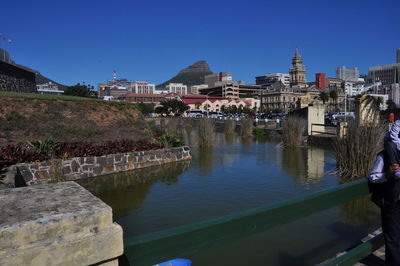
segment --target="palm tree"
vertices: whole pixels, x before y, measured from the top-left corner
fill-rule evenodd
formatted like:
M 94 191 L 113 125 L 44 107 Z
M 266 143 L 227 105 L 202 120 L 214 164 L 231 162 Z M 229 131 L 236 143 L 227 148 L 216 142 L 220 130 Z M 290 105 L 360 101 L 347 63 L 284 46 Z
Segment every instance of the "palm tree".
M 329 95 L 324 91 L 322 91 L 319 96 L 319 98 L 323 101 L 324 105 L 326 101 L 327 102 L 329 99 Z
M 329 96 L 332 100 L 335 107 L 335 113 L 336 111 L 336 104 L 338 96 L 337 92 L 335 91 L 337 90 L 331 90 L 329 94 Z

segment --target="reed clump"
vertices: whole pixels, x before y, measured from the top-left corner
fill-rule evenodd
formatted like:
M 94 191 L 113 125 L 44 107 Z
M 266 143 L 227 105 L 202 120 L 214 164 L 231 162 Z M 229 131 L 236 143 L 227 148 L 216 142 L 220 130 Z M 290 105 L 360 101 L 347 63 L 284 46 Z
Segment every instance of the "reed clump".
M 387 127 L 384 123 L 377 120 L 364 121 L 363 123 L 360 123 L 356 120 L 350 120 L 347 124 L 346 133 L 344 137 L 340 138 L 338 137 L 334 146 L 334 150 L 336 154 L 337 168 L 338 172 L 341 176 L 343 182 L 368 176 L 370 170 L 374 162 L 376 156 L 383 148 L 383 139 L 387 131 Z
M 250 118 L 244 118 L 246 119 L 242 119 L 241 124 L 241 136 L 245 138 L 252 137 L 253 135 L 253 120 Z
M 305 119 L 302 118 L 297 116 L 287 116 L 282 123 L 282 143 L 284 147 L 288 147 L 290 148 L 295 147 L 299 147 L 303 145 L 303 135 L 306 129 L 307 124 Z
M 176 135 L 178 131 L 179 122 L 179 118 L 169 118 L 165 128 L 165 130 L 167 133 Z
M 236 123 L 236 122 L 232 120 L 228 120 L 224 122 L 224 133 L 227 135 L 233 135 L 235 133 Z
M 192 118 L 185 118 L 183 121 L 183 126 L 187 134 L 190 134 L 194 125 L 193 120 Z
M 204 118 L 199 121 L 199 125 L 198 130 L 199 128 L 199 135 L 198 139 L 199 143 L 198 143 L 200 147 L 207 147 L 212 146 L 213 141 L 214 137 L 214 127 L 215 129 L 214 122 L 209 118 Z

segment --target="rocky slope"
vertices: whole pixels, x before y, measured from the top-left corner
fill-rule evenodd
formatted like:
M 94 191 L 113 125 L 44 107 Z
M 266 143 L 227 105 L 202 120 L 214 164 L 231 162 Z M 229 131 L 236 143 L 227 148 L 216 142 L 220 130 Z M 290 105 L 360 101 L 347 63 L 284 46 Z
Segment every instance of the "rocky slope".
M 158 90 L 159 89 L 163 88 L 169 83 L 182 83 L 188 86 L 204 84 L 204 76 L 208 75 L 213 73 L 209 67 L 208 63 L 205 61 L 201 60 L 180 71 L 177 75 L 161 84 L 157 85 Z

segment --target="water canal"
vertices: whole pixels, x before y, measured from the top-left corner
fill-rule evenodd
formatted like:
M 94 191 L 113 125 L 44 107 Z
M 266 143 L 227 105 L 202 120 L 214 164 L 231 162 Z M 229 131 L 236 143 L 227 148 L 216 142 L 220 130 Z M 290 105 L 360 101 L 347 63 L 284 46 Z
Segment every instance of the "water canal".
M 83 180 L 78 182 L 113 208 L 114 218 L 123 228 L 125 237 L 133 236 L 209 219 L 297 197 L 339 185 L 338 178 L 329 172 L 335 167 L 335 158 L 332 151 L 318 147 L 283 149 L 276 142 L 268 141 L 243 140 L 237 136 L 227 137 L 223 134 L 217 134 L 214 147 L 208 149 L 192 148 L 193 161 L 176 163 L 153 168 Z M 194 265 L 313 265 L 322 261 L 351 246 L 379 226 L 379 216 L 377 208 L 367 198 L 329 209 L 325 211 L 218 248 L 213 248 L 190 256 Z M 186 139 L 186 143 L 194 142 L 192 136 Z

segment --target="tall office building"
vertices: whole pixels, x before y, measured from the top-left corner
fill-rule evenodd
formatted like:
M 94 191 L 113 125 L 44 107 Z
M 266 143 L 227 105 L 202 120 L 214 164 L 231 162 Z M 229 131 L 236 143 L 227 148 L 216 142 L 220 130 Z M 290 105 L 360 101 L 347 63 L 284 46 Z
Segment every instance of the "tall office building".
M 289 87 L 290 85 L 290 76 L 289 74 L 279 73 L 270 73 L 272 74 L 268 74 L 256 77 L 256 84 L 259 85 L 266 86 L 270 86 L 274 83 L 278 81 L 282 82 L 286 87 Z
M 341 79 L 345 81 L 357 81 L 359 78 L 360 77 L 358 69 L 356 67 L 352 69 L 346 69 L 346 67 L 345 66 L 341 66 L 336 69 L 336 78 Z
M 397 52 L 396 63 L 399 64 L 400 62 L 400 47 L 398 50 L 397 48 Z
M 306 81 L 306 71 L 303 65 L 303 61 L 301 56 L 299 53 L 298 49 L 296 48 L 295 54 L 292 59 L 292 66 L 289 71 L 290 77 L 290 86 L 293 87 L 305 88 L 307 84 Z
M 324 73 L 316 73 L 315 76 L 315 83 L 316 87 L 317 87 L 321 90 L 327 89 L 326 88 L 326 74 Z
M 227 82 L 232 81 L 232 73 L 230 72 L 220 72 L 218 73 L 210 74 L 205 76 L 204 79 L 204 83 L 209 86 L 207 87 L 212 87 L 216 86 L 216 83 L 221 82 Z

